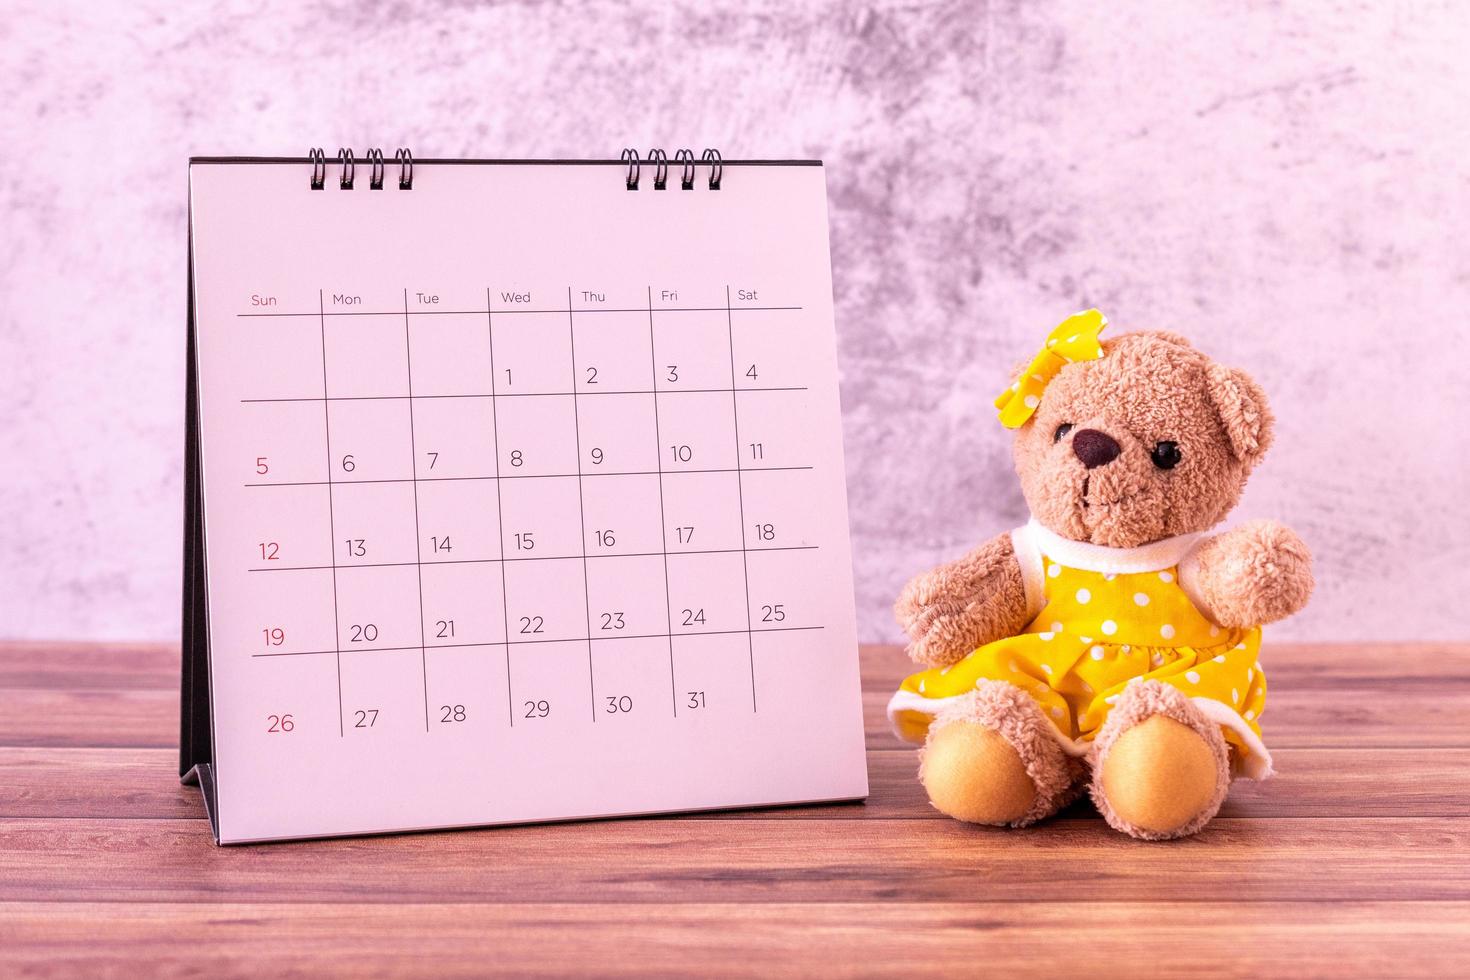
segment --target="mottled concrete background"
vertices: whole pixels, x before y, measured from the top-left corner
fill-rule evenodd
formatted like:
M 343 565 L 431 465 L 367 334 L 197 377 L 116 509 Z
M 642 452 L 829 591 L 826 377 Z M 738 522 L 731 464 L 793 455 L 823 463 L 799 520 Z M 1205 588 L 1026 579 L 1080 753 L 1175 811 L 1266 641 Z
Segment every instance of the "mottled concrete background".
M 1108 310 L 1116 328 L 1168 326 L 1263 380 L 1281 416 L 1279 439 L 1240 512 L 1281 517 L 1298 528 L 1319 555 L 1320 591 L 1311 610 L 1273 634 L 1300 639 L 1467 638 L 1467 624 L 1470 247 L 1470 7 L 1460 3 L 900 3 L 850 4 L 659 2 L 631 12 L 614 3 L 212 3 L 9 0 L 0 5 L 0 460 L 0 636 L 165 638 L 175 635 L 179 588 L 186 160 L 191 153 L 299 154 L 309 145 L 411 146 L 421 155 L 604 156 L 626 145 L 717 146 L 740 156 L 818 156 L 827 161 L 862 636 L 894 638 L 887 606 L 907 575 L 1025 517 L 989 397 L 1061 315 L 1092 304 Z

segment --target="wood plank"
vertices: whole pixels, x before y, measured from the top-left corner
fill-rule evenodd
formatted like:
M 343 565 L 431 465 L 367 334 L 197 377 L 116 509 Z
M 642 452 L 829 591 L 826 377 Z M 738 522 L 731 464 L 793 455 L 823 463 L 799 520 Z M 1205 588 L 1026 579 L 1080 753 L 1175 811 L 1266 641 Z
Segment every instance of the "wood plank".
M 205 820 L 206 816 L 198 787 L 180 785 L 177 775 L 177 751 L 168 749 L 100 748 L 48 748 L 0 747 L 0 816 L 72 819 L 95 817 Z
M 1470 905 L 1449 902 L 1261 904 L 1200 903 L 1184 915 L 1172 904 L 1121 902 L 1083 908 L 1072 902 L 997 903 L 975 902 L 923 904 L 648 904 L 629 909 L 584 903 L 547 905 L 355 905 L 331 907 L 271 904 L 18 904 L 5 907 L 0 929 L 7 966 L 22 974 L 136 976 L 136 962 L 147 959 L 147 975 L 365 975 L 482 976 L 489 972 L 538 977 L 586 973 L 614 976 L 770 975 L 785 972 L 827 976 L 882 975 L 929 976 L 976 975 L 1032 975 L 1041 957 L 1086 958 L 1086 973 L 1139 977 L 1191 975 L 1248 978 L 1277 975 L 1340 976 L 1347 969 L 1369 976 L 1450 976 L 1463 974 L 1470 951 Z
M 1261 819 L 1313 817 L 1340 819 L 1401 815 L 1470 817 L 1470 749 L 1435 750 L 1379 748 L 1354 749 L 1290 748 L 1277 753 L 1278 777 L 1267 783 L 1237 782 L 1222 812 L 1222 816 Z M 0 817 L 87 819 L 103 818 L 204 820 L 198 789 L 180 785 L 175 774 L 176 753 L 168 749 L 0 748 Z M 690 819 L 768 819 L 779 816 L 795 819 L 947 819 L 929 805 L 915 777 L 916 760 L 913 751 L 896 749 L 870 752 L 868 761 L 871 795 L 867 804 L 785 808 L 691 815 Z M 1098 819 L 1084 802 L 1068 812 L 1073 819 Z
M 150 689 L 179 691 L 181 663 L 179 647 L 173 644 L 0 641 L 0 688 L 97 689 Z
M 174 820 L 0 820 L 0 901 L 323 902 L 669 902 L 876 902 L 900 896 L 911 902 L 969 901 L 982 891 L 986 902 L 1048 901 L 1062 889 L 1079 908 L 1086 903 L 1158 901 L 1175 903 L 1358 900 L 1367 892 L 1379 901 L 1470 901 L 1470 824 L 1460 818 L 1218 820 L 1198 836 L 1164 845 L 1139 842 L 1110 831 L 1101 821 L 1060 820 L 1020 832 L 965 826 L 952 821 L 699 820 L 651 819 L 225 848 L 216 848 L 194 822 Z
M 179 695 L 177 690 L 141 689 L 91 689 L 87 688 L 35 689 L 0 689 L 0 702 L 7 709 L 0 712 L 0 746 L 146 747 L 177 749 L 179 738 Z

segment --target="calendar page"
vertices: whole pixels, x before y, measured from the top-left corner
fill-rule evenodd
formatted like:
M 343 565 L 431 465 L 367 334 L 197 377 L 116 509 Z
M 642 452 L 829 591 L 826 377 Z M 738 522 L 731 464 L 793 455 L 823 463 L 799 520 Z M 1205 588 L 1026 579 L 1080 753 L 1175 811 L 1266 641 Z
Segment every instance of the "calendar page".
M 339 187 L 334 165 L 323 188 L 313 190 L 302 162 L 221 160 L 191 163 L 191 250 L 215 809 L 221 843 L 859 798 L 867 793 L 835 350 L 823 167 L 726 163 L 720 187 L 625 188 L 620 164 L 419 162 L 410 188 Z

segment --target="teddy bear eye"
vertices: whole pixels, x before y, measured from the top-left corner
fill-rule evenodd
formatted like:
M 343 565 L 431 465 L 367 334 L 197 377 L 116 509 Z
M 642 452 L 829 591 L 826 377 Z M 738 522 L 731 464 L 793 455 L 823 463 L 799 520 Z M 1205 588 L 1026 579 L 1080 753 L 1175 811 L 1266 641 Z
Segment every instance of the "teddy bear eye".
M 1060 441 L 1064 437 L 1075 427 L 1072 423 L 1063 423 L 1055 430 L 1054 437 L 1054 442 Z
M 1158 469 L 1169 470 L 1178 465 L 1182 459 L 1182 453 L 1175 441 L 1161 441 L 1156 444 L 1151 453 L 1152 462 Z

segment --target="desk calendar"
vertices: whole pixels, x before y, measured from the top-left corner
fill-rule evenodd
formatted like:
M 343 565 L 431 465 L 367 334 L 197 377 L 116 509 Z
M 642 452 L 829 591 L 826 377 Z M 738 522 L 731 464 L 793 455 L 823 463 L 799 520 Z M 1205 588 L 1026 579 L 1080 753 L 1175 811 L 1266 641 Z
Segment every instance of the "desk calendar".
M 612 161 L 419 161 L 313 153 L 308 160 L 216 158 L 191 160 L 182 774 L 201 783 L 217 840 L 227 843 L 860 798 L 867 795 L 839 407 L 823 168 L 817 162 L 721 161 L 715 152 Z

